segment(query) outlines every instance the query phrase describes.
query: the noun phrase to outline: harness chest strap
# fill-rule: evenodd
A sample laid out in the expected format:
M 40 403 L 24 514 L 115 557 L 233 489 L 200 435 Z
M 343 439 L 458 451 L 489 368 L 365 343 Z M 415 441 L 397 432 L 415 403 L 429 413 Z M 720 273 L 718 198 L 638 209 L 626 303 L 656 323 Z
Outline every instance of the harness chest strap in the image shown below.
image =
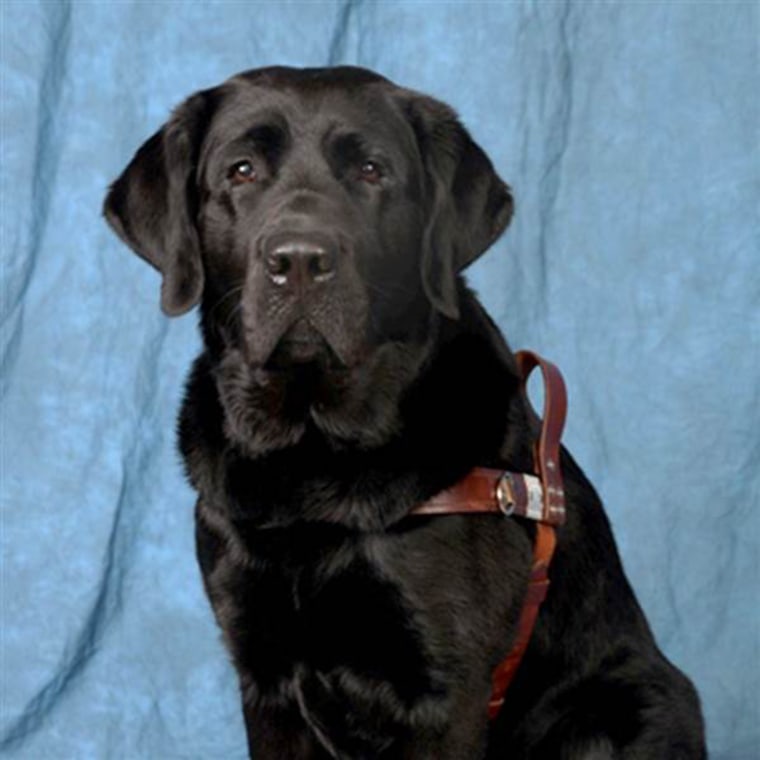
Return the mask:
M 556 544 L 555 528 L 565 521 L 564 490 L 560 467 L 560 441 L 566 415 L 567 403 L 564 381 L 557 367 L 531 352 L 520 351 L 516 355 L 523 393 L 530 374 L 536 366 L 540 367 L 544 383 L 544 405 L 540 436 L 534 447 L 534 474 L 519 473 L 476 467 L 461 481 L 413 509 L 411 515 L 426 515 L 499 513 L 507 517 L 515 516 L 533 520 L 537 525 L 530 578 L 518 624 L 518 630 L 512 649 L 494 671 L 492 678 L 492 694 L 487 709 L 492 720 L 498 715 L 507 691 L 527 648 L 540 608 L 549 587 L 548 571 Z

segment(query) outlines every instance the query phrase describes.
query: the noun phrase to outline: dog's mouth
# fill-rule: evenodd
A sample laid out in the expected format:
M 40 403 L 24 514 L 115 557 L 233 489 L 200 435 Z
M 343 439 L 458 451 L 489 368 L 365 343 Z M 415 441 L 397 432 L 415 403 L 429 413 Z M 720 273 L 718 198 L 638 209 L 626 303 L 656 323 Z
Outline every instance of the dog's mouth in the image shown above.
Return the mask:
M 264 366 L 268 370 L 281 371 L 312 364 L 321 366 L 327 369 L 345 369 L 346 363 L 333 348 L 325 336 L 306 318 L 300 318 L 293 323 L 280 338 Z

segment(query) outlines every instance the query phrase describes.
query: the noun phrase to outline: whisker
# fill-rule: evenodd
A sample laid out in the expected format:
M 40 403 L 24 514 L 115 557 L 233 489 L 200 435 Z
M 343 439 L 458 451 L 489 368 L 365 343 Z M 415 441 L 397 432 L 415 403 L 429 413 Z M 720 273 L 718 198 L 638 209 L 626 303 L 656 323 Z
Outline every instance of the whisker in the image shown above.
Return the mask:
M 229 329 L 232 325 L 233 320 L 237 318 L 238 314 L 242 311 L 242 305 L 239 301 L 238 303 L 230 313 L 225 321 L 224 329 Z
M 243 290 L 244 285 L 240 284 L 232 287 L 223 295 L 222 295 L 212 307 L 209 312 L 209 317 L 213 317 L 215 313 L 222 305 L 226 301 L 233 296 L 240 294 Z
M 392 298 L 394 294 L 411 291 L 409 285 L 405 283 L 391 283 L 389 287 L 383 287 L 366 280 L 365 285 L 367 289 L 377 294 L 386 298 Z

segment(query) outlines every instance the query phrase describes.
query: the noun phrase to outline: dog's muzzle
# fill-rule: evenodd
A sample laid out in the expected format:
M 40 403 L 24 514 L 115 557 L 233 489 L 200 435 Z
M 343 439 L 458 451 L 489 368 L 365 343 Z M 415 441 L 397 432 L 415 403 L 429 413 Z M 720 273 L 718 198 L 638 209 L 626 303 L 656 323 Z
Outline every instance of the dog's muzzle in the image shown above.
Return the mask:
M 281 219 L 277 229 L 268 231 L 256 242 L 256 263 L 249 270 L 243 298 L 243 319 L 247 359 L 251 364 L 261 367 L 284 369 L 288 366 L 313 362 L 334 369 L 355 364 L 366 350 L 365 324 L 368 306 L 366 292 L 354 264 L 353 248 L 349 240 L 334 228 L 304 229 L 302 219 L 284 227 Z

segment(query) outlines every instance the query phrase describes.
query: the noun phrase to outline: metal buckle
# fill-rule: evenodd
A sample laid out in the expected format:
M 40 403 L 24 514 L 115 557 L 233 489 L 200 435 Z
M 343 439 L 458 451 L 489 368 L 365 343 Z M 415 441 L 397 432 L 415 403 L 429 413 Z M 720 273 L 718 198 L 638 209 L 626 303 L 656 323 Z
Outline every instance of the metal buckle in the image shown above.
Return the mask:
M 512 482 L 511 473 L 505 472 L 499 479 L 496 488 L 496 497 L 499 508 L 505 516 L 509 516 L 513 515 L 516 504 Z

